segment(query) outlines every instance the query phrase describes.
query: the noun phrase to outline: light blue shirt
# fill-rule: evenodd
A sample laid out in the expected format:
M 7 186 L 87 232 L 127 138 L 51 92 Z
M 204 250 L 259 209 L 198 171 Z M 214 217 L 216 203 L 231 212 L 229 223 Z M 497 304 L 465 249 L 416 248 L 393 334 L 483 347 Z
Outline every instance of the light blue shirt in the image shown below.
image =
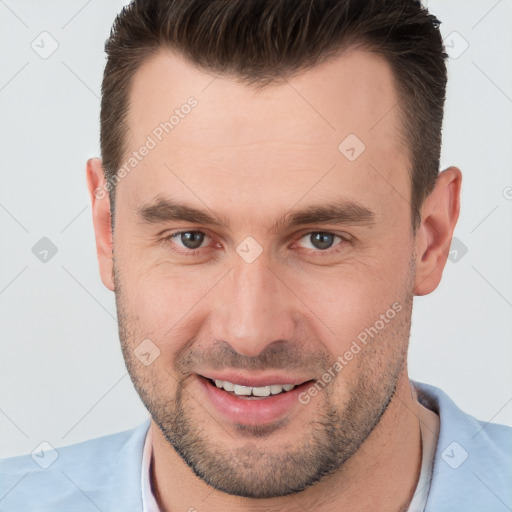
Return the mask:
M 57 449 L 58 456 L 45 470 L 43 466 L 53 459 L 50 451 L 39 460 L 38 453 L 0 460 L 0 512 L 132 512 L 142 512 L 141 472 L 143 448 L 149 423 L 149 418 L 136 428 Z M 421 403 L 438 414 L 440 418 L 439 438 L 435 454 L 431 483 L 425 512 L 510 512 L 512 508 L 512 428 L 497 424 L 481 422 L 461 411 L 446 394 L 436 387 L 412 381 Z

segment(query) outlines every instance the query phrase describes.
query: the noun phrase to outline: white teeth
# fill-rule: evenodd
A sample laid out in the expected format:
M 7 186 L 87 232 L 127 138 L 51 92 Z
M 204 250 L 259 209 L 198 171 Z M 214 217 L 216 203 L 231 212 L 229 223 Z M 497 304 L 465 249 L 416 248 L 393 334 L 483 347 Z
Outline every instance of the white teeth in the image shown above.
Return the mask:
M 251 387 L 239 385 L 228 381 L 224 381 L 216 379 L 215 382 L 216 387 L 232 392 L 239 396 L 247 396 L 264 397 L 290 391 L 297 386 L 292 384 L 278 385 L 271 385 L 259 387 Z
M 277 394 L 283 391 L 283 387 L 279 385 L 272 385 L 271 384 L 270 389 L 271 394 Z
M 227 381 L 223 381 L 223 385 L 222 387 L 227 391 L 234 391 L 235 385 L 232 383 Z
M 247 396 L 251 395 L 252 389 L 254 388 L 238 385 L 234 385 L 234 390 L 233 390 L 236 395 L 240 395 Z
M 252 393 L 254 396 L 265 397 L 270 395 L 270 388 L 269 386 L 265 386 L 263 387 L 256 387 L 252 388 Z

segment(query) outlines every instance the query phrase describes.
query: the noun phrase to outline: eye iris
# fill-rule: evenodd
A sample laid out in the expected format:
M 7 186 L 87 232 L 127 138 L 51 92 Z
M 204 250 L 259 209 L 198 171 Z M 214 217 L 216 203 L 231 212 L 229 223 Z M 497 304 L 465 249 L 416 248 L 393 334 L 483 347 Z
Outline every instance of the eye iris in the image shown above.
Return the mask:
M 204 234 L 200 232 L 183 232 L 180 236 L 182 242 L 185 247 L 189 249 L 196 249 L 201 246 L 204 239 Z
M 313 245 L 319 249 L 327 249 L 332 246 L 334 239 L 334 235 L 327 233 L 314 233 L 310 235 Z

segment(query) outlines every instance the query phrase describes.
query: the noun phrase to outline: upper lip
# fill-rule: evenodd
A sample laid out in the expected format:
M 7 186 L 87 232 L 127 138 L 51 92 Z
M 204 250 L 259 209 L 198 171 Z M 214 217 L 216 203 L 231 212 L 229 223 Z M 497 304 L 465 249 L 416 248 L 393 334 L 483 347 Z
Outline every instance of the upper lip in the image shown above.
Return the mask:
M 312 379 L 308 378 L 284 375 L 280 374 L 252 375 L 230 371 L 214 371 L 210 372 L 204 372 L 198 375 L 208 379 L 226 381 L 236 384 L 248 387 L 261 387 L 273 385 L 279 385 L 292 384 L 297 386 Z

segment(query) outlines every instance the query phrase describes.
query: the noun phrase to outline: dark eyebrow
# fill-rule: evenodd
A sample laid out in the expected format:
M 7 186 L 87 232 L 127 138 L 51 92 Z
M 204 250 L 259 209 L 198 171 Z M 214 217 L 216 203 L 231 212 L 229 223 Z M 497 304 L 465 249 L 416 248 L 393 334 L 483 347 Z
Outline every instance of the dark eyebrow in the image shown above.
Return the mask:
M 373 225 L 375 221 L 375 213 L 367 208 L 353 201 L 340 201 L 336 203 L 321 205 L 313 205 L 301 210 L 289 210 L 269 228 L 268 233 L 275 232 L 282 228 L 320 223 L 325 223 L 355 225 Z M 198 224 L 221 226 L 230 229 L 227 219 L 197 208 L 158 196 L 154 202 L 137 207 L 137 216 L 144 224 L 156 224 L 183 221 Z
M 205 224 L 218 226 L 222 226 L 229 229 L 227 219 L 221 217 L 217 217 L 207 212 L 185 204 L 177 202 L 157 196 L 156 200 L 149 204 L 140 206 L 136 209 L 138 218 L 144 223 L 149 224 L 170 223 L 168 222 L 183 221 L 199 224 Z
M 321 205 L 313 205 L 301 210 L 287 212 L 270 228 L 269 232 L 273 232 L 277 231 L 283 227 L 304 225 L 321 223 L 355 225 L 365 225 L 372 226 L 375 222 L 375 213 L 369 209 L 358 203 L 351 201 L 340 201 L 336 203 Z

